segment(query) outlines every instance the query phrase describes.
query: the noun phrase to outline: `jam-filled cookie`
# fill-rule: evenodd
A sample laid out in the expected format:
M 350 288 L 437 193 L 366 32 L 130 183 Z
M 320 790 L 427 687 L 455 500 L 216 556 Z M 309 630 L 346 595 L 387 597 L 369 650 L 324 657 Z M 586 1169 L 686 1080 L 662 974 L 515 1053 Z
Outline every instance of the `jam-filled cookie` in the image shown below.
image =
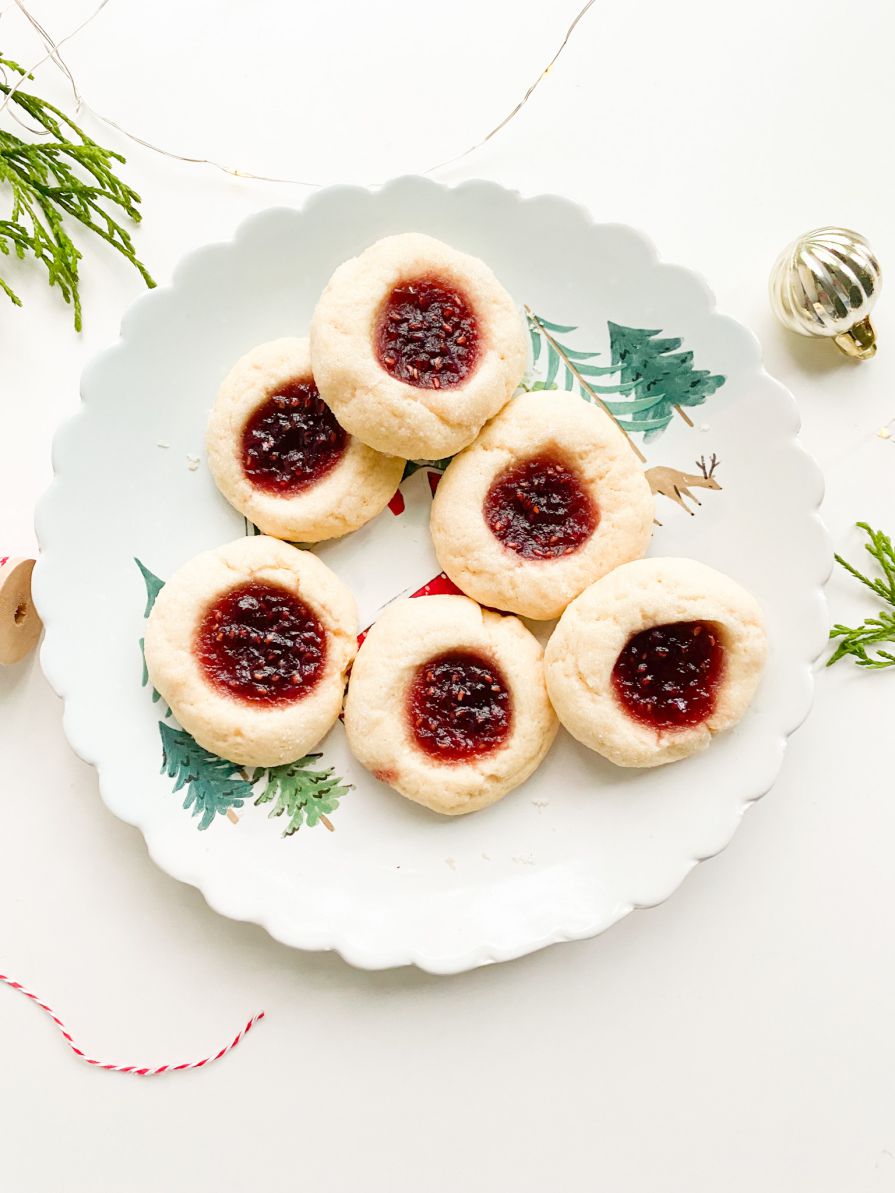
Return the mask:
M 546 754 L 559 728 L 545 690 L 542 647 L 518 619 L 485 611 L 466 597 L 450 595 L 403 600 L 388 606 L 368 633 L 352 670 L 345 710 L 345 726 L 351 750 L 366 768 L 405 797 L 448 816 L 472 812 L 494 803 L 529 776 Z
M 403 234 L 382 239 L 336 270 L 316 306 L 310 329 L 311 356 L 319 391 L 344 428 L 379 451 L 411 458 L 436 459 L 451 455 L 470 443 L 484 423 L 506 404 L 523 375 L 527 352 L 524 328 L 516 306 L 488 267 L 481 261 L 423 234 Z
M 357 615 L 354 600 L 346 586 L 315 556 L 272 538 L 254 535 L 202 553 L 180 568 L 159 592 L 149 619 L 145 639 L 145 658 L 150 680 L 182 725 L 205 748 L 241 766 L 272 766 L 295 760 L 313 748 L 334 724 L 341 709 L 346 674 L 356 652 Z
M 292 541 L 315 542 L 352 532 L 382 511 L 395 492 L 403 474 L 404 460 L 377 452 L 346 432 L 320 396 L 312 374 L 307 339 L 284 338 L 255 347 L 238 361 L 222 384 L 210 416 L 207 433 L 208 464 L 217 485 L 229 502 L 267 534 Z
M 595 583 L 568 606 L 548 643 L 545 655 L 549 695 L 562 724 L 582 743 L 620 766 L 648 767 L 676 761 L 706 747 L 715 735 L 739 722 L 753 698 L 763 670 L 767 648 L 763 614 L 756 600 L 732 579 L 696 561 L 674 558 L 657 558 L 631 562 Z
M 644 555 L 650 539 L 653 516 L 653 500 L 649 485 L 623 433 L 606 413 L 571 393 L 547 391 L 520 395 L 487 425 L 476 441 L 450 463 L 436 491 L 431 514 L 431 533 L 439 564 L 457 586 L 480 603 L 541 620 L 558 617 L 573 598 L 594 581 L 621 564 Z

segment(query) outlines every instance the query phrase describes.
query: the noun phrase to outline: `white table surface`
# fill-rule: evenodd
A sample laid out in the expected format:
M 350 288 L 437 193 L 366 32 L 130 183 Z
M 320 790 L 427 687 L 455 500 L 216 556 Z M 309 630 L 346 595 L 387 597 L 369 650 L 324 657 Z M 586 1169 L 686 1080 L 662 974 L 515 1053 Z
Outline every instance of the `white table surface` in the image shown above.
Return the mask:
M 847 663 L 819 674 L 814 712 L 790 744 L 779 783 L 747 817 L 728 851 L 697 869 L 664 907 L 635 915 L 603 937 L 446 980 L 412 971 L 357 973 L 335 956 L 292 953 L 254 927 L 226 921 L 150 862 L 141 837 L 102 806 L 93 770 L 75 759 L 61 732 L 61 707 L 34 659 L 0 673 L 0 848 L 1 968 L 44 995 L 94 1055 L 140 1063 L 190 1059 L 218 1046 L 256 1008 L 269 1018 L 231 1057 L 207 1072 L 147 1082 L 88 1070 L 68 1054 L 49 1023 L 16 994 L 0 989 L 0 1188 L 21 1193 L 211 1191 L 610 1190 L 614 1193 L 861 1193 L 895 1188 L 895 800 L 890 753 L 895 674 L 862 673 Z M 876 434 L 895 414 L 895 301 L 884 293 L 876 318 L 882 348 L 876 361 L 855 367 L 829 347 L 788 336 L 772 324 L 764 289 L 771 259 L 796 232 L 830 221 L 863 229 L 895 272 L 891 130 L 895 10 L 882 0 L 849 9 L 833 0 L 757 0 L 735 8 L 712 0 L 597 2 L 527 108 L 494 140 L 436 178 L 488 177 L 523 190 L 564 192 L 603 218 L 642 226 L 667 258 L 701 270 L 726 310 L 760 335 L 768 368 L 797 395 L 805 441 L 827 475 L 826 517 L 838 548 L 858 556 L 857 518 L 895 529 L 895 444 Z M 371 181 L 426 168 L 473 143 L 510 108 L 553 53 L 576 2 L 321 4 L 114 1 L 65 51 L 88 101 L 150 140 L 248 169 L 328 181 Z M 0 306 L 0 553 L 33 554 L 32 506 L 49 481 L 52 431 L 76 407 L 81 366 L 110 340 L 141 283 L 115 255 L 85 244 L 83 336 L 35 269 L 13 268 L 27 307 Z M 139 251 L 161 282 L 196 243 L 227 237 L 242 216 L 271 204 L 301 202 L 308 188 L 245 181 L 150 154 L 86 116 L 94 136 L 128 154 L 127 176 L 145 196 Z M 58 38 L 91 10 L 87 0 L 36 0 L 32 9 Z M 40 55 L 20 13 L 0 18 L 0 47 L 28 63 Z M 839 575 L 828 586 L 834 619 L 862 615 L 873 606 Z M 69 104 L 61 77 L 46 65 L 39 87 Z

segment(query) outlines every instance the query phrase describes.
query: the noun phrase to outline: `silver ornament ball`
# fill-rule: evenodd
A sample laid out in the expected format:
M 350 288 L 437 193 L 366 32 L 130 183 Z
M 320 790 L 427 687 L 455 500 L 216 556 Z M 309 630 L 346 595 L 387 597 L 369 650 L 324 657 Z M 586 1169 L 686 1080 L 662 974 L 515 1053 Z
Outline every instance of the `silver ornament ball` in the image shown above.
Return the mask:
M 785 327 L 802 335 L 831 338 L 844 353 L 858 359 L 867 359 L 876 353 L 876 337 L 869 315 L 879 295 L 882 283 L 881 269 L 875 254 L 865 238 L 853 230 L 829 226 L 816 229 L 799 237 L 780 254 L 771 272 L 769 289 L 772 309 Z

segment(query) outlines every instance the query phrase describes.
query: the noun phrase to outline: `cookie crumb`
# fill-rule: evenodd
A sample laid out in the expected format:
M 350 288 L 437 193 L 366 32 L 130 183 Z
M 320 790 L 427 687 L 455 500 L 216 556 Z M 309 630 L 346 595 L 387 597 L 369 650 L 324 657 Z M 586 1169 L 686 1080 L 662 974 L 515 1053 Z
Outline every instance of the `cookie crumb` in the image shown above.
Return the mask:
M 888 426 L 882 426 L 877 432 L 878 437 L 884 440 L 887 440 L 891 438 L 892 433 Z
M 188 453 L 187 454 L 186 458 L 187 462 L 187 466 L 190 471 L 195 471 L 198 469 L 200 461 L 199 457 Z
M 157 447 L 161 449 L 166 449 L 170 448 L 170 443 L 166 441 L 161 441 L 161 440 L 157 442 Z

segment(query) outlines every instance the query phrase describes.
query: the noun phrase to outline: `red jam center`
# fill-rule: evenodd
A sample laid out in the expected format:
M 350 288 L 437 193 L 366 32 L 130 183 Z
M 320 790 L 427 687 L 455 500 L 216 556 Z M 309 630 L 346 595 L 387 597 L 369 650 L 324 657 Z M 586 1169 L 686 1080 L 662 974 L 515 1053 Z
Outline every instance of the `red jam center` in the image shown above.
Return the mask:
M 658 729 L 673 729 L 698 725 L 710 716 L 714 709 L 723 667 L 723 650 L 717 628 L 710 623 L 697 621 L 658 625 L 638 633 L 629 640 L 619 655 L 612 673 L 613 684 L 618 697 L 630 715 L 645 725 Z
M 393 289 L 380 316 L 377 332 L 377 350 L 379 362 L 390 375 L 413 386 L 430 389 L 448 388 L 460 384 L 475 366 L 478 354 L 478 323 L 472 310 L 461 294 L 434 280 L 420 279 L 400 284 Z
M 261 583 L 246 583 L 233 588 L 216 601 L 206 612 L 196 634 L 195 649 L 201 668 L 212 684 L 243 700 L 253 703 L 278 705 L 298 700 L 309 692 L 323 672 L 326 656 L 326 633 L 321 623 L 306 603 L 280 586 Z
M 492 752 L 503 743 L 510 731 L 512 715 L 510 695 L 506 681 L 500 670 L 486 658 L 471 652 L 456 651 L 435 657 L 419 667 L 410 687 L 408 697 L 408 715 L 412 732 L 418 746 L 430 756 L 444 762 L 463 761 Z
M 487 493 L 484 504 L 484 516 L 490 530 L 501 543 L 525 559 L 550 559 L 573 553 L 593 534 L 599 520 L 597 507 L 575 473 L 559 460 L 545 456 L 537 456 L 509 468 L 498 476 Z
M 295 380 L 283 386 L 255 411 L 245 425 L 242 441 L 242 460 L 244 473 L 257 488 L 280 495 L 292 495 L 308 487 L 333 469 L 345 451 L 348 436 L 319 395 L 313 380 Z

